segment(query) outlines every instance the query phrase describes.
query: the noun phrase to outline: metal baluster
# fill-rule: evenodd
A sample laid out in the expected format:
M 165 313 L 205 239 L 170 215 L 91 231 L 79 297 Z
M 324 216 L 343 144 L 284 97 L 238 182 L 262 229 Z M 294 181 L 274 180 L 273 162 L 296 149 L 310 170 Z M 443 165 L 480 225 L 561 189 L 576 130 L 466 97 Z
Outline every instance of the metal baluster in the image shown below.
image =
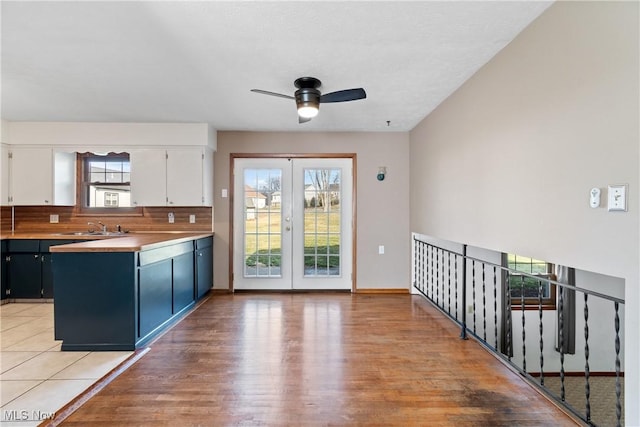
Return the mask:
M 440 268 L 440 259 L 439 254 L 440 256 L 440 250 L 436 248 L 436 279 L 435 283 L 436 301 L 436 305 L 440 307 L 439 300 L 439 290 L 440 274 L 439 276 Z
M 455 271 L 454 269 L 455 294 L 455 317 L 457 321 L 458 319 L 458 256 L 456 253 L 454 256 Z
M 539 312 L 539 322 L 540 344 L 539 342 L 540 350 L 540 382 L 541 386 L 544 386 L 544 365 L 543 346 L 544 348 L 543 341 L 543 316 L 542 303 L 543 281 L 539 279 L 538 284 L 538 296 L 539 308 L 538 306 Z
M 476 288 L 475 267 L 475 260 L 472 260 L 472 295 L 473 317 L 473 331 L 475 335 L 476 333 Z
M 451 305 L 451 268 L 450 257 L 451 253 L 449 250 L 447 253 L 447 286 L 448 300 L 447 311 L 450 316 L 451 313 L 451 309 L 450 311 Z
M 497 309 L 498 311 L 497 304 L 497 272 L 495 264 L 493 267 L 493 291 L 494 301 L 494 329 L 495 345 L 494 350 L 498 352 L 498 324 Z
M 463 245 L 462 254 L 462 315 L 462 329 L 461 333 L 460 338 L 465 340 L 469 338 L 467 336 L 466 313 L 466 297 L 467 291 L 466 287 L 467 277 L 466 271 L 467 257 L 467 245 Z
M 425 278 L 424 273 L 425 275 L 424 264 L 424 254 L 425 244 L 421 242 L 420 249 L 420 288 L 423 293 L 424 293 L 424 284 Z
M 508 360 L 511 361 L 511 355 L 512 331 L 511 325 L 512 319 L 511 299 L 510 280 L 510 274 L 508 270 L 506 272 L 506 277 L 505 298 L 507 302 L 506 325 L 506 348 Z
M 486 264 L 482 263 L 482 295 L 483 317 L 483 339 L 486 343 L 486 294 L 485 273 L 485 265 Z
M 444 270 L 445 264 L 445 253 L 443 248 L 442 253 L 441 276 L 442 296 L 442 308 L 444 311 L 445 301 L 445 273 L 444 275 L 445 268 Z
M 526 332 L 525 323 L 525 285 L 524 276 L 521 276 L 521 301 L 522 323 L 522 332 L 523 354 L 523 370 L 525 373 L 527 372 L 526 367 L 526 341 L 525 330 Z
M 561 395 L 561 401 L 565 403 L 565 384 L 564 355 L 564 294 L 565 288 L 560 286 L 559 299 L 559 330 L 560 364 Z
M 433 254 L 434 248 L 432 245 L 431 250 L 431 254 L 430 258 L 431 262 L 431 268 L 430 293 L 430 297 L 433 301 L 433 280 L 434 272 L 433 274 L 434 268 L 434 256 Z
M 622 412 L 621 399 L 621 393 L 620 372 L 621 364 L 619 354 L 620 356 L 620 341 L 619 332 L 620 328 L 619 309 L 619 303 L 614 301 L 615 318 L 614 322 L 615 328 L 615 350 L 616 356 L 615 360 L 616 382 L 615 388 L 616 398 L 616 417 L 617 421 L 616 425 L 619 427 L 621 426 L 621 416 Z
M 425 249 L 427 245 L 426 246 L 423 242 L 421 250 L 422 254 L 420 259 L 420 263 L 422 272 L 420 274 L 422 282 L 422 291 L 424 294 L 425 290 L 425 279 L 426 281 L 425 271 L 424 267 L 425 267 L 426 256 L 424 252 Z
M 413 241 L 413 287 L 416 288 L 418 287 L 418 248 L 420 247 L 418 241 L 417 241 L 414 236 Z
M 590 377 L 589 364 L 589 346 L 588 341 L 589 335 L 588 318 L 589 314 L 588 309 L 588 294 L 584 293 L 584 313 L 585 325 L 584 329 L 585 343 L 585 380 L 586 416 L 586 420 L 589 424 L 591 421 L 590 392 L 589 375 Z

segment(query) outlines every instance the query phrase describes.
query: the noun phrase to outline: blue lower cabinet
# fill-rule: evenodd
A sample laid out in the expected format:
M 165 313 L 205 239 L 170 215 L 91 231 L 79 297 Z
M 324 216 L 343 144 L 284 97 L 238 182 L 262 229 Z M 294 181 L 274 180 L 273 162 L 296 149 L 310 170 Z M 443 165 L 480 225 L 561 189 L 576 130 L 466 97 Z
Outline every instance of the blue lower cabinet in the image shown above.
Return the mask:
M 213 240 L 212 236 L 207 238 L 199 239 L 196 242 L 195 259 L 196 279 L 196 299 L 200 298 L 210 291 L 213 285 Z
M 7 249 L 7 242 L 4 240 L 0 240 L 0 256 L 2 265 L 0 267 L 0 299 L 5 299 L 9 297 L 7 293 L 8 289 L 7 284 L 8 284 L 7 277 L 8 258 Z
M 51 258 L 52 258 L 51 253 L 42 253 L 41 256 L 42 267 L 41 274 L 41 294 L 43 298 L 48 299 L 54 299 L 53 278 Z
M 192 251 L 173 257 L 173 314 L 177 314 L 186 307 L 193 303 L 195 299 L 194 282 L 194 253 Z
M 135 253 L 103 253 L 89 252 L 75 253 L 53 253 L 53 272 L 55 297 L 54 312 L 55 339 L 63 341 L 61 350 L 77 350 L 82 351 L 105 350 L 114 351 L 135 349 L 136 343 L 137 306 Z
M 10 290 L 10 297 L 13 299 L 40 299 L 42 295 L 41 266 L 42 264 L 40 254 L 36 252 L 34 253 L 11 253 L 8 265 L 8 274 Z
M 53 252 L 52 257 L 52 267 L 55 296 L 54 314 L 55 318 L 55 338 L 63 341 L 62 350 L 133 350 L 143 346 L 195 304 L 195 286 L 194 245 L 192 241 L 139 252 Z
M 142 338 L 146 336 L 172 316 L 173 312 L 172 307 L 172 260 L 169 259 L 148 265 L 139 268 L 139 281 L 138 285 L 139 305 L 139 330 L 138 337 Z
M 53 299 L 53 279 L 52 272 L 50 246 L 73 243 L 77 240 L 48 240 L 26 239 L 16 239 L 7 241 L 6 254 L 3 247 L 3 256 L 6 268 L 6 286 L 10 292 L 9 297 L 13 299 L 38 299 L 42 298 Z

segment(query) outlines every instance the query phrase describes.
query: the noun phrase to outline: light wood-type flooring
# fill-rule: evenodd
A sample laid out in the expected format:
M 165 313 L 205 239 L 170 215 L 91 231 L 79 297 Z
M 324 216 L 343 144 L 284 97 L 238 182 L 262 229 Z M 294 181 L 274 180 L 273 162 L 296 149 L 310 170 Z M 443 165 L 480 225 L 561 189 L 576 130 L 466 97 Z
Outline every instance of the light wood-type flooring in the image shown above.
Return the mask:
M 295 293 L 291 294 L 241 293 L 233 295 L 214 295 L 154 343 L 148 353 L 68 417 L 61 425 L 213 426 L 559 426 L 577 424 L 472 340 L 459 340 L 459 328 L 419 296 L 333 293 Z

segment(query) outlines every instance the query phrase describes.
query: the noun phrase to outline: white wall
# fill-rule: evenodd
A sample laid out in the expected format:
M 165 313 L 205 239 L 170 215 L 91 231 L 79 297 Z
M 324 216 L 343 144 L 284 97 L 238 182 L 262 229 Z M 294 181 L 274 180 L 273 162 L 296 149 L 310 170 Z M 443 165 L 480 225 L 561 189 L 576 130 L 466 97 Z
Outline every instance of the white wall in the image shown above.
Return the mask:
M 357 153 L 356 173 L 357 189 L 357 289 L 410 289 L 410 240 L 408 211 L 409 207 L 409 172 L 407 166 L 409 162 L 409 139 L 407 133 L 292 133 L 248 132 L 220 132 L 218 136 L 218 150 L 215 155 L 214 240 L 214 285 L 216 289 L 229 289 L 229 198 L 221 198 L 221 190 L 230 188 L 229 179 L 230 153 Z M 379 166 L 387 166 L 387 177 L 383 182 L 376 179 Z M 385 245 L 385 255 L 378 255 L 378 245 Z
M 639 2 L 558 2 L 553 5 L 411 132 L 411 231 L 494 250 L 521 254 L 580 269 L 622 278 L 625 286 L 625 325 L 640 325 L 639 244 L 639 74 Z M 638 328 L 629 326 L 625 332 L 625 417 L 630 426 L 640 423 L 640 334 Z M 605 201 L 607 184 L 629 183 L 629 208 L 627 213 L 608 213 L 605 207 L 589 209 L 589 188 L 596 187 L 603 189 Z

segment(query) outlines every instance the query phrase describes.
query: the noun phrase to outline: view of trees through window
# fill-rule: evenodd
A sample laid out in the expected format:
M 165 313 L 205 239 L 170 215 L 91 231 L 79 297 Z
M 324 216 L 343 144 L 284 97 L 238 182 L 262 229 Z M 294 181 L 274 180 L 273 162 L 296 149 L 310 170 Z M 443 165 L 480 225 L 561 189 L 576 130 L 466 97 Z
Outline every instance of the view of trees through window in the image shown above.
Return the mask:
M 540 290 L 542 297 L 542 304 L 546 306 L 555 305 L 555 286 L 545 279 L 554 279 L 555 277 L 552 273 L 552 265 L 544 261 L 518 255 L 514 254 L 507 254 L 507 266 L 511 269 L 538 277 L 532 277 L 527 275 L 515 273 L 509 273 L 509 279 L 510 293 L 513 307 L 516 307 L 522 304 L 522 297 L 524 292 L 525 306 L 529 306 L 533 305 L 538 306 L 540 302 Z

